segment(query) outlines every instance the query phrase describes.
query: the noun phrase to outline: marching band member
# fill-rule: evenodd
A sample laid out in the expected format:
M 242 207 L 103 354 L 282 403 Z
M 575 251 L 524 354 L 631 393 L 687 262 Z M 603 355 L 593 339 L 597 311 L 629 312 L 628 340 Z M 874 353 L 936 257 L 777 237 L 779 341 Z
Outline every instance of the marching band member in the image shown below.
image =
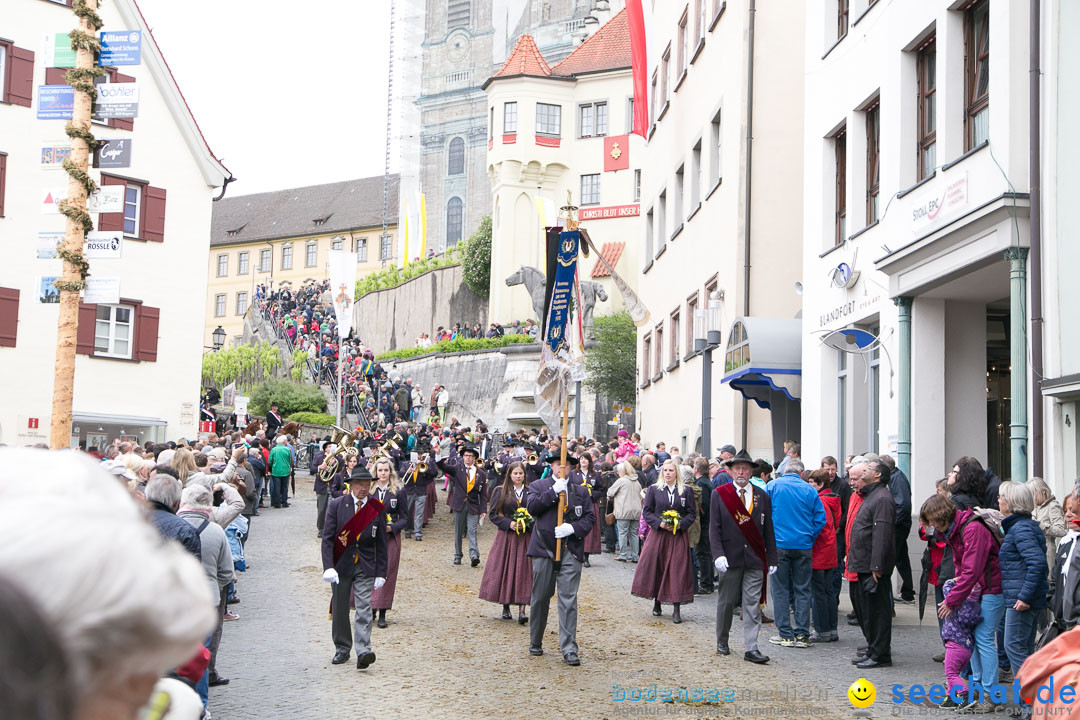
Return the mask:
M 406 491 L 403 487 L 390 459 L 384 457 L 374 462 L 375 476 L 375 485 L 371 495 L 384 505 L 387 524 L 387 565 L 385 585 L 373 592 L 371 604 L 373 614 L 378 611 L 377 626 L 386 629 L 386 611 L 392 608 L 396 586 L 402 543 L 401 532 L 408 520 Z
M 480 562 L 477 535 L 478 522 L 485 517 L 488 500 L 487 478 L 485 472 L 475 465 L 479 454 L 475 446 L 466 445 L 462 451 L 459 462 L 454 456 L 437 461 L 437 466 L 449 476 L 451 484 L 448 503 L 454 515 L 454 533 L 455 545 L 454 565 L 461 565 L 462 555 L 461 538 L 467 534 L 472 567 L 477 567 Z
M 741 604 L 744 644 L 744 660 L 764 665 L 770 659 L 759 651 L 757 641 L 762 622 L 761 605 L 766 597 L 767 576 L 776 570 L 777 555 L 771 516 L 770 498 L 766 492 L 749 483 L 756 465 L 744 449 L 723 463 L 733 480 L 710 493 L 709 535 L 711 552 L 718 575 L 718 596 L 716 629 L 718 654 L 729 655 L 728 639 L 734 607 Z
M 684 485 L 681 475 L 674 461 L 670 459 L 664 462 L 657 482 L 647 489 L 643 509 L 643 516 L 650 529 L 636 569 L 631 591 L 634 596 L 654 599 L 653 616 L 662 615 L 661 602 L 670 602 L 674 604 L 672 617 L 675 624 L 681 623 L 680 604 L 693 602 L 693 571 L 690 558 L 687 530 L 696 520 L 696 503 L 692 489 Z
M 329 502 L 324 526 L 322 544 L 323 579 L 332 584 L 332 635 L 336 651 L 331 663 L 340 665 L 348 660 L 355 641 L 358 669 L 365 669 L 377 660 L 370 643 L 372 619 L 371 597 L 374 590 L 384 586 L 387 570 L 387 533 L 383 504 L 368 495 L 373 478 L 365 468 L 357 465 L 350 478 L 350 492 Z M 349 626 L 350 597 L 355 605 L 355 618 L 351 635 Z
M 584 557 L 584 567 L 591 567 L 589 559 L 590 554 L 600 554 L 602 550 L 601 542 L 602 528 L 601 516 L 599 512 L 599 504 L 605 496 L 600 474 L 594 467 L 594 458 L 589 452 L 583 452 L 578 459 L 579 463 L 578 470 L 572 473 L 573 481 L 584 486 L 590 494 L 592 500 L 594 515 L 597 519 L 585 540 Z
M 510 604 L 517 604 L 519 611 L 518 622 L 523 625 L 528 621 L 524 611 L 525 606 L 530 600 L 532 585 L 532 569 L 527 554 L 532 533 L 531 528 L 533 521 L 525 509 L 528 483 L 523 465 L 519 462 L 513 462 L 508 467 L 502 484 L 492 492 L 488 515 L 499 530 L 492 545 L 479 590 L 479 598 L 501 604 L 503 608 L 502 619 L 511 619 Z
M 543 655 L 542 642 L 546 627 L 551 596 L 558 590 L 559 648 L 567 665 L 580 666 L 579 649 L 576 639 L 577 617 L 577 598 L 584 553 L 584 539 L 595 522 L 590 495 L 582 486 L 568 482 L 569 478 L 562 477 L 559 454 L 546 458 L 551 465 L 552 475 L 528 484 L 526 508 L 535 521 L 527 555 L 532 558 L 533 582 L 530 607 L 530 655 Z M 562 525 L 557 525 L 559 495 L 566 492 L 566 510 Z M 559 564 L 554 561 L 556 543 L 565 540 Z M 568 457 L 568 463 L 575 464 L 575 459 Z

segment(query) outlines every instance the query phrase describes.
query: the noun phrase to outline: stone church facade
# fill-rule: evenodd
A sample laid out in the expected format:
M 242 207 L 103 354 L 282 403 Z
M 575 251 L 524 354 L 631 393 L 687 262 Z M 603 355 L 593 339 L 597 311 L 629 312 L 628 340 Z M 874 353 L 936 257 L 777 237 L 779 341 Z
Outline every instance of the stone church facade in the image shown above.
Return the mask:
M 556 64 L 624 5 L 622 0 L 427 0 L 421 93 L 417 103 L 420 110 L 421 184 L 426 197 L 428 246 L 438 252 L 467 238 L 491 210 L 491 189 L 486 166 L 490 120 L 486 94 L 481 86 L 499 68 L 522 34 L 532 34 L 548 62 Z

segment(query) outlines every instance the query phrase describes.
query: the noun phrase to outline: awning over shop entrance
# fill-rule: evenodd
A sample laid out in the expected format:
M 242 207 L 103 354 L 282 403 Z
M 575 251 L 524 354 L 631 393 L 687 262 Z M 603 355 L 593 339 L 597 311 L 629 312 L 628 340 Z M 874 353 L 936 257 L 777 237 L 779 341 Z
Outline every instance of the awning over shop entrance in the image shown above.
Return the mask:
M 802 425 L 800 419 L 802 323 L 801 319 L 790 319 L 755 317 L 742 317 L 735 320 L 728 335 L 722 382 L 726 383 L 762 408 L 769 410 L 771 415 L 774 453 L 778 452 L 784 440 L 799 440 Z

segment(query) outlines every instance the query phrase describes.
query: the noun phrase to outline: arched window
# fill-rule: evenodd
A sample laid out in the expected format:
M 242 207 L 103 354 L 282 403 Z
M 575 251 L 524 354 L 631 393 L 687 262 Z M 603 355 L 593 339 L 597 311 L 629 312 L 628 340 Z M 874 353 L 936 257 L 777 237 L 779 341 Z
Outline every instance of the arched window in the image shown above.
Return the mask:
M 454 197 L 449 200 L 447 207 L 446 222 L 446 240 L 447 248 L 454 247 L 462 240 L 463 204 L 459 197 Z
M 464 141 L 461 137 L 456 137 L 451 140 L 449 147 L 448 175 L 457 175 L 464 174 L 465 170 L 465 146 Z

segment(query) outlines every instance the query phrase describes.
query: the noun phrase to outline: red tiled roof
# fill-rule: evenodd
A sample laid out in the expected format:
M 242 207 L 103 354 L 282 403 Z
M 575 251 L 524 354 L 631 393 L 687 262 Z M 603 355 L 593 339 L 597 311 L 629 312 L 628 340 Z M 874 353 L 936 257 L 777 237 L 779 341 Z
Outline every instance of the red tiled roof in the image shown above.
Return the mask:
M 631 47 L 627 15 L 624 9 L 578 47 L 565 59 L 551 70 L 551 74 L 558 76 L 572 76 L 578 74 L 631 67 Z
M 609 265 L 614 268 L 618 262 L 625 246 L 625 242 L 605 242 L 601 249 L 600 254 Z M 610 274 L 605 266 L 598 260 L 594 265 L 591 275 L 592 278 L 605 277 L 609 277 Z
M 502 77 L 524 75 L 549 77 L 552 73 L 550 67 L 543 57 L 532 36 L 524 33 L 520 38 L 509 57 L 499 71 L 491 77 Z

